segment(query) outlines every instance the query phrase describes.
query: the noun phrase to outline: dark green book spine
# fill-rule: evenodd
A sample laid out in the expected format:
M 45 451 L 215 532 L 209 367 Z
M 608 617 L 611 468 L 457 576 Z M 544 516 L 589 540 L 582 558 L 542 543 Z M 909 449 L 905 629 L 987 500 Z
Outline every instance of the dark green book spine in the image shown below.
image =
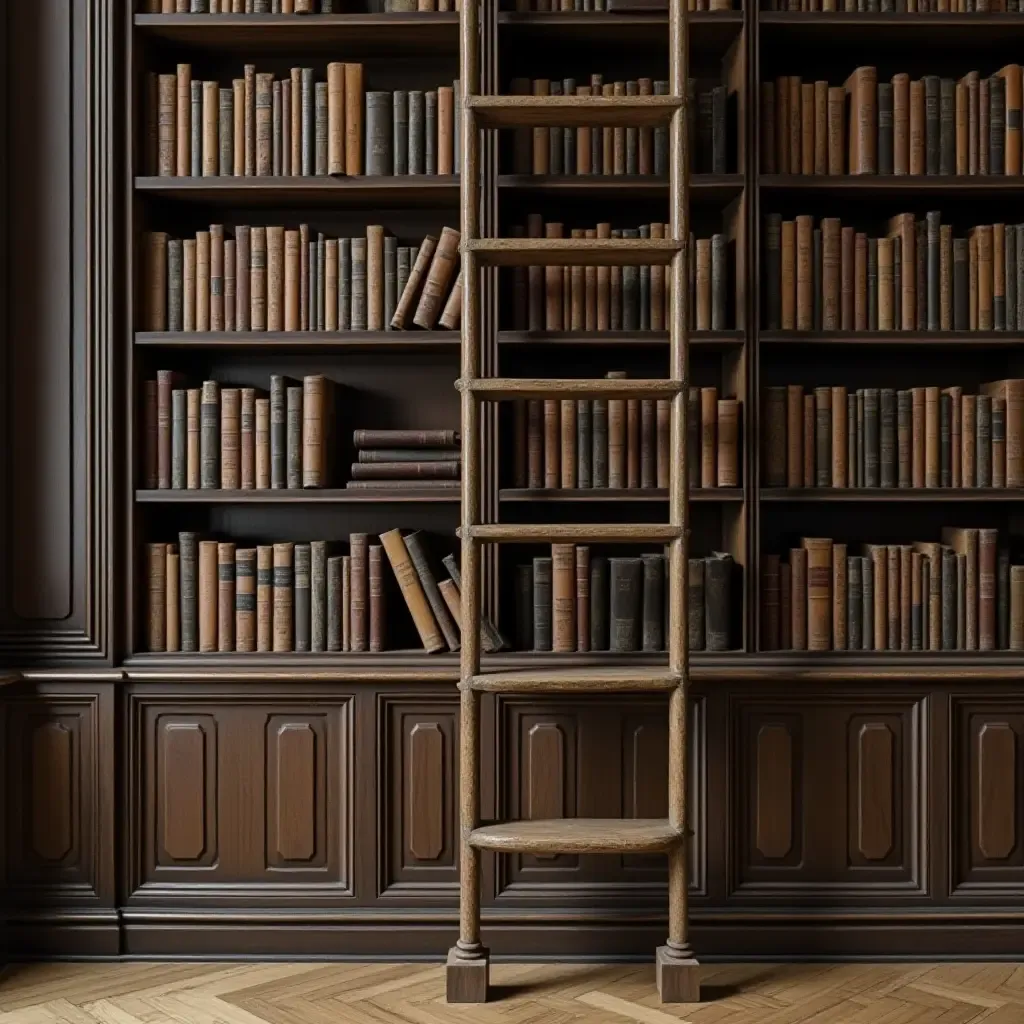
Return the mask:
M 912 484 L 912 393 L 908 390 L 902 390 L 897 393 L 897 471 L 898 475 L 897 486 L 901 488 L 910 488 Z
M 688 647 L 690 651 L 704 651 L 706 634 L 705 617 L 705 558 L 690 558 L 688 568 Z
M 425 107 L 424 158 L 425 171 L 426 175 L 437 175 L 437 133 L 438 129 L 437 112 L 437 94 L 435 90 L 425 92 Z
M 352 247 L 350 238 L 339 238 L 338 243 L 339 254 L 338 259 L 338 325 L 339 331 L 347 331 L 352 329 Z
M 286 389 L 286 483 L 288 489 L 302 488 L 302 433 L 303 411 L 303 387 L 292 386 Z
M 171 487 L 175 489 L 185 489 L 187 485 L 187 392 L 181 389 L 173 389 L 172 394 L 171 473 Z
M 979 394 L 976 401 L 976 487 L 990 487 L 992 482 L 992 400 L 990 396 Z
M 287 485 L 286 457 L 287 453 L 286 441 L 287 401 L 285 379 L 278 375 L 272 375 L 270 387 L 270 441 L 271 483 L 272 489 L 284 489 Z
M 327 596 L 326 600 L 327 616 L 327 652 L 338 652 L 342 651 L 343 581 L 344 558 L 340 556 L 328 558 L 327 567 Z
M 389 175 L 393 168 L 392 145 L 392 93 L 383 91 L 369 91 L 365 95 L 366 165 L 366 175 L 371 176 L 380 176 Z
M 734 563 L 730 554 L 716 552 L 705 560 L 705 618 L 706 632 L 705 649 L 716 653 L 730 649 L 731 585 Z
M 590 400 L 577 400 L 576 420 L 577 430 L 577 486 L 582 489 L 588 489 L 593 486 L 592 469 L 592 449 L 593 445 L 591 411 L 592 405 Z
M 609 612 L 610 580 L 609 559 L 603 556 L 595 556 L 591 558 L 590 576 L 591 620 L 590 651 L 607 651 L 609 647 Z
M 533 559 L 533 651 L 550 651 L 552 647 L 552 559 L 548 557 L 538 557 Z
M 989 153 L 989 175 L 1001 175 L 1005 174 L 1004 151 L 1005 129 L 1005 79 L 994 75 L 989 81 L 990 116 L 989 121 L 990 134 Z
M 198 538 L 195 532 L 179 532 L 179 541 L 180 601 L 181 651 L 186 652 L 196 652 L 198 648 L 198 604 L 197 571 Z
M 407 175 L 409 171 L 409 93 L 405 90 L 396 90 L 393 94 L 392 101 L 393 105 L 392 124 L 393 133 L 392 146 L 392 166 L 394 175 Z
M 610 571 L 610 650 L 616 653 L 626 653 L 638 650 L 640 636 L 641 604 L 641 559 L 634 557 L 614 557 L 609 559 Z
M 533 564 L 522 564 L 516 566 L 516 589 L 515 593 L 516 601 L 516 650 L 527 651 L 533 649 L 533 631 L 534 627 L 533 606 Z
M 202 385 L 201 404 L 200 462 L 201 472 L 201 489 L 215 489 L 220 487 L 220 400 L 218 383 L 206 380 Z
M 191 80 L 191 176 L 196 177 L 202 176 L 202 141 L 203 127 L 202 102 L 203 82 L 198 80 Z
M 608 488 L 608 470 L 608 401 L 604 399 L 594 399 L 592 405 L 592 487 L 597 488 Z
M 168 331 L 183 331 L 183 242 L 178 239 L 169 239 L 167 247 L 167 264 L 168 286 L 167 308 L 168 312 Z
M 326 176 L 328 169 L 328 94 L 326 81 L 316 83 L 314 89 L 315 117 L 315 175 Z
M 933 75 L 925 75 L 924 79 L 925 93 L 925 143 L 926 175 L 938 175 L 940 171 L 940 136 L 941 128 L 940 105 L 940 79 Z
M 296 543 L 294 550 L 294 581 L 295 651 L 301 653 L 309 652 L 311 648 L 311 552 L 309 543 Z
M 642 641 L 642 650 L 649 652 L 664 650 L 665 555 L 661 554 L 646 554 L 641 557 L 643 578 Z
M 365 237 L 352 237 L 351 245 L 351 331 L 365 331 L 367 327 L 367 242 Z
M 413 259 L 413 248 L 405 246 L 398 246 L 397 251 L 396 282 L 396 290 L 399 297 L 403 294 L 407 283 Z M 388 321 L 389 328 L 390 330 L 390 321 Z
M 310 561 L 311 625 L 310 648 L 312 652 L 324 652 L 327 646 L 327 623 L 328 619 L 327 598 L 328 569 L 327 544 L 323 541 L 313 541 L 310 545 Z
M 410 90 L 408 94 L 408 174 L 413 175 L 421 175 L 426 172 L 425 123 L 425 93 L 420 90 Z
M 233 156 L 234 148 L 233 127 L 234 123 L 233 104 L 233 89 L 220 88 L 219 93 L 219 176 L 233 176 Z

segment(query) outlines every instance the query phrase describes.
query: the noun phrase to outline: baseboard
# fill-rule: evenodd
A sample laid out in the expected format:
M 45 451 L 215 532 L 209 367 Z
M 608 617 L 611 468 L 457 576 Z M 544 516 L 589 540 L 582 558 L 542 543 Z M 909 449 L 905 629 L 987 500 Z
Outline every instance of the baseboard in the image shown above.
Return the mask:
M 51 958 L 350 959 L 443 959 L 456 931 L 456 917 L 448 911 L 359 912 L 158 910 L 129 909 L 85 914 L 58 911 L 20 915 L 7 922 L 8 955 L 13 959 Z M 1024 944 L 1024 915 L 947 911 L 896 913 L 703 911 L 693 919 L 692 942 L 698 958 L 706 960 L 903 960 L 1018 959 Z M 666 935 L 662 918 L 609 913 L 502 912 L 484 913 L 483 934 L 495 958 L 540 960 L 650 960 Z

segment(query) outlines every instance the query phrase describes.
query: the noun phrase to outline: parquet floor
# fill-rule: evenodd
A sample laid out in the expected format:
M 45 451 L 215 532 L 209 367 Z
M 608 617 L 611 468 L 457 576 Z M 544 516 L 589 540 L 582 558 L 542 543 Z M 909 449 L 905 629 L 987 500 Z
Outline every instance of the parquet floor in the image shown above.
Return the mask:
M 484 1006 L 447 1006 L 443 999 L 443 967 L 432 965 L 265 964 L 248 965 L 133 964 L 50 964 L 12 967 L 0 977 L 0 1024 L 305 1024 L 571 1024 L 680 1024 L 939 1024 L 1024 1024 L 1024 966 L 1009 964 L 920 965 L 714 965 L 703 968 L 704 1003 L 662 1008 L 655 995 L 652 967 L 593 965 L 568 966 L 496 965 L 492 969 L 496 1000 Z

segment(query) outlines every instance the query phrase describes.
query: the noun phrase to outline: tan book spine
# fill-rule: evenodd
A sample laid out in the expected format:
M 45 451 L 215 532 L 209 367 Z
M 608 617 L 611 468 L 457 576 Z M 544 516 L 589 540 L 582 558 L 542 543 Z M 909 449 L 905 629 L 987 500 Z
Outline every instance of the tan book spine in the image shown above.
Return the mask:
M 696 239 L 696 300 L 695 327 L 697 331 L 710 330 L 711 324 L 712 285 L 711 274 L 711 239 Z
M 909 92 L 909 174 L 914 175 L 923 175 L 925 171 L 926 149 L 925 96 L 925 85 L 922 79 L 910 81 Z
M 199 581 L 199 649 L 201 653 L 212 653 L 218 649 L 218 544 L 214 541 L 200 541 L 198 561 Z
M 176 113 L 177 132 L 176 143 L 176 175 L 186 177 L 191 175 L 191 64 L 177 64 L 177 90 Z
M 940 472 L 941 468 L 940 451 L 940 389 L 936 387 L 927 387 L 925 393 L 925 488 L 938 488 L 940 484 Z
M 218 617 L 218 652 L 230 652 L 235 650 L 235 621 L 236 587 L 235 568 L 236 544 L 228 542 L 222 542 L 217 545 L 218 558 L 217 569 Z
M 250 323 L 252 331 L 265 331 L 267 327 L 267 229 L 262 227 L 252 227 L 250 238 L 250 254 L 251 262 L 250 285 Z
M 160 176 L 175 176 L 177 165 L 177 75 L 159 75 L 157 81 L 158 90 L 157 167 L 156 173 Z
M 184 239 L 182 245 L 183 256 L 182 305 L 182 325 L 185 332 L 196 332 L 197 294 L 196 296 L 197 281 L 196 276 L 197 244 L 195 239 Z
M 270 176 L 273 172 L 273 90 L 274 78 L 272 74 L 260 73 L 255 75 L 255 134 L 256 140 L 255 163 L 255 172 L 257 176 Z
M 897 175 L 908 175 L 910 167 L 910 76 L 905 73 L 899 73 L 892 77 L 893 96 L 893 173 Z
M 577 628 L 575 599 L 576 583 L 575 579 L 576 569 L 575 545 L 570 543 L 553 543 L 551 547 L 552 557 L 552 651 L 556 653 L 568 653 L 576 650 Z
M 364 81 L 363 65 L 358 63 L 345 63 L 345 173 L 350 176 L 362 174 Z
M 238 548 L 235 553 L 235 592 L 234 615 L 235 650 L 239 652 L 255 652 L 257 647 L 257 597 L 256 593 L 257 551 L 252 548 Z
M 188 489 L 199 489 L 201 480 L 201 456 L 200 452 L 201 438 L 201 393 L 199 389 L 187 389 L 186 396 L 187 434 L 186 441 L 186 485 Z
M 391 322 L 391 327 L 396 330 L 405 329 L 406 323 L 418 300 L 422 285 L 429 270 L 438 239 L 431 235 L 427 235 L 419 247 L 416 258 L 411 268 L 407 282 L 398 301 Z
M 148 623 L 147 650 L 156 653 L 165 652 L 167 648 L 167 579 L 168 545 L 164 543 L 152 543 L 147 545 L 148 561 L 148 586 L 147 617 Z
M 287 332 L 295 332 L 300 330 L 300 283 L 301 273 L 300 234 L 298 230 L 288 230 L 284 232 L 283 303 L 283 330 Z M 336 258 L 338 241 L 334 240 Z
M 791 650 L 808 650 L 808 550 L 801 548 L 790 549 L 789 559 L 791 586 L 790 604 L 791 608 Z
M 845 109 L 846 93 L 844 88 L 840 86 L 827 88 L 827 98 L 828 104 L 827 119 L 828 175 L 842 175 L 845 170 Z
M 210 329 L 215 332 L 225 331 L 225 242 L 223 225 L 211 225 L 210 230 Z
M 803 404 L 803 477 L 802 484 L 804 488 L 813 488 L 816 484 L 815 460 L 816 448 L 816 437 L 815 433 L 816 421 L 816 407 L 814 394 L 804 395 Z
M 912 487 L 917 488 L 922 488 L 926 486 L 926 401 L 925 388 L 911 388 L 912 404 Z
M 560 487 L 565 488 L 576 488 L 577 453 L 577 430 L 576 401 L 571 400 L 561 400 L 560 407 Z
M 241 388 L 240 393 L 241 420 L 240 441 L 240 485 L 242 490 L 251 490 L 255 488 L 256 419 L 255 413 L 256 401 L 254 388 Z
M 883 652 L 888 646 L 888 560 L 886 545 L 869 545 L 873 580 L 873 592 L 874 596 L 873 615 L 874 650 Z
M 210 279 L 210 231 L 198 231 L 196 237 L 196 285 L 195 289 L 196 303 L 195 329 L 199 332 L 210 331 L 210 300 L 211 296 Z
M 367 281 L 366 285 L 367 297 L 367 329 L 373 331 L 381 331 L 385 329 L 384 309 L 384 229 L 382 225 L 367 225 Z
M 273 551 L 273 652 L 291 652 L 294 648 L 294 543 L 274 543 Z
M 399 584 L 403 597 L 411 615 L 425 650 L 430 653 L 449 649 L 439 630 L 407 548 L 399 530 L 395 529 L 380 535 L 380 539 Z
M 255 489 L 270 489 L 271 485 L 270 434 L 270 399 L 256 399 L 255 405 Z
M 460 232 L 446 226 L 442 231 L 435 250 L 429 272 L 424 282 L 422 292 L 413 321 L 419 327 L 428 330 L 433 328 L 441 308 L 441 304 L 448 287 L 453 278 L 458 257 L 460 238 Z
M 236 388 L 224 388 L 221 392 L 220 443 L 221 478 L 220 483 L 221 488 L 227 490 L 240 489 L 241 483 L 240 467 L 241 427 L 240 391 Z
M 246 110 L 245 101 L 245 79 L 232 80 L 233 104 L 233 176 L 245 176 L 245 156 L 246 152 L 245 125 Z
M 437 117 L 438 127 L 437 150 L 437 174 L 442 175 L 452 175 L 454 171 L 454 96 L 452 86 L 440 86 L 437 91 Z M 536 166 L 536 152 L 537 142 L 535 131 L 534 149 Z M 545 138 L 547 138 L 547 129 L 544 129 Z
M 739 487 L 739 443 L 741 402 L 736 399 L 721 399 L 717 404 L 718 431 L 717 446 L 717 486 L 722 487 Z
M 308 375 L 303 378 L 302 429 L 302 484 L 304 488 L 320 488 L 328 485 L 326 452 L 328 411 L 327 381 L 323 375 Z
M 832 539 L 804 538 L 801 545 L 807 551 L 807 649 L 811 651 L 824 651 L 832 649 L 832 598 L 831 592 L 832 576 Z
M 701 488 L 717 487 L 717 462 L 718 404 L 717 389 L 712 387 L 700 388 L 701 432 Z
M 256 623 L 256 651 L 261 652 L 271 652 L 273 645 L 273 548 L 269 545 L 257 546 Z
M 181 610 L 180 587 L 180 555 L 177 550 L 177 544 L 167 544 L 166 574 L 166 652 L 179 652 L 181 648 Z
M 328 175 L 345 175 L 345 82 L 344 63 L 332 62 L 327 65 L 328 108 Z
M 278 332 L 284 330 L 285 250 L 284 228 L 280 226 L 267 226 L 266 231 L 266 327 L 268 331 Z
M 891 331 L 895 329 L 894 314 L 895 310 L 894 283 L 894 239 L 879 237 L 877 241 L 877 257 L 878 331 Z
M 218 137 L 219 115 L 219 87 L 217 82 L 204 81 L 203 85 L 202 100 L 202 144 L 201 163 L 203 176 L 217 176 L 219 172 L 219 144 Z
M 803 421 L 804 396 L 802 385 L 788 385 L 787 390 L 787 424 L 786 428 L 787 472 L 787 488 L 798 489 L 804 485 L 804 466 L 803 443 L 804 436 Z

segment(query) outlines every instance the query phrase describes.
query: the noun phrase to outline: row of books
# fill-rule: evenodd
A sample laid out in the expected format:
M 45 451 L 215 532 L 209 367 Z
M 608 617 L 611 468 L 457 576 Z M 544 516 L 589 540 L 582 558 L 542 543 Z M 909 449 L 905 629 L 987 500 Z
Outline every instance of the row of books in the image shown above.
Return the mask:
M 668 175 L 668 127 L 626 127 L 588 128 L 543 127 L 515 129 L 513 156 L 515 173 L 547 175 Z M 696 172 L 727 173 L 727 89 L 722 85 L 698 92 L 696 78 L 688 81 L 690 95 L 688 130 L 692 170 Z M 624 81 L 605 82 L 602 75 L 594 74 L 580 85 L 574 77 L 561 80 L 517 78 L 511 80 L 510 90 L 513 95 L 625 96 L 668 95 L 669 81 L 646 78 Z
M 353 438 L 358 460 L 350 466 L 351 479 L 345 484 L 347 489 L 380 488 L 421 488 L 458 489 L 461 485 L 461 442 L 458 430 L 355 430 Z
M 159 176 L 265 176 L 455 174 L 458 162 L 458 83 L 433 90 L 364 91 L 362 64 L 328 63 L 326 81 L 314 81 L 314 68 L 292 68 L 290 78 L 277 80 L 272 73 L 257 73 L 253 64 L 244 66 L 244 78 L 234 79 L 230 88 L 223 88 L 215 81 L 192 80 L 190 64 L 178 64 L 176 74 L 149 75 L 147 173 Z
M 797 76 L 783 76 L 761 85 L 761 172 L 772 174 L 1021 175 L 1022 68 L 1010 63 L 988 78 L 973 71 L 958 80 L 929 75 L 913 81 L 907 73 L 894 74 L 890 82 L 878 82 L 876 67 L 858 67 L 841 86 L 832 86 L 826 81 L 804 82 Z
M 142 325 L 148 331 L 324 331 L 399 330 L 413 327 L 459 329 L 462 301 L 461 272 L 457 272 L 460 232 L 446 226 L 437 237 L 429 234 L 419 246 L 403 246 L 380 225 L 368 225 L 366 237 L 338 238 L 313 237 L 306 224 L 297 228 L 236 226 L 233 238 L 226 236 L 224 225 L 213 225 L 192 239 L 174 239 L 164 232 L 147 232 L 144 241 Z
M 515 267 L 512 272 L 514 329 L 540 331 L 666 330 L 670 315 L 670 271 L 664 266 L 532 267 Z M 717 233 L 710 238 L 690 240 L 697 257 L 689 262 L 690 328 L 700 330 L 726 330 L 731 324 L 728 296 L 730 288 L 729 255 L 730 238 Z M 660 223 L 645 224 L 633 229 L 614 229 L 606 222 L 587 229 L 566 229 L 563 223 L 545 222 L 540 214 L 528 216 L 526 227 L 512 227 L 512 236 L 559 238 L 671 238 L 668 224 Z
M 1024 7 L 1018 7 L 1019 0 L 767 0 L 765 9 L 775 11 L 825 12 L 896 13 L 959 13 L 974 14 L 1002 13 L 1024 11 Z
M 307 15 L 341 13 L 350 13 L 351 7 L 340 0 L 141 0 L 142 13 L 238 14 L 294 14 Z M 459 11 L 461 0 L 368 0 L 368 13 L 403 13 L 421 11 Z
M 668 618 L 667 555 L 662 552 L 623 557 L 592 554 L 590 546 L 553 542 L 550 554 L 516 566 L 516 635 L 517 649 L 559 653 L 598 651 L 621 653 L 665 650 Z M 690 649 L 695 650 L 724 651 L 733 648 L 731 590 L 735 564 L 730 554 L 716 553 L 706 558 L 690 558 L 688 576 Z
M 967 394 L 962 387 L 916 387 L 912 389 L 817 387 L 807 394 L 801 385 L 767 388 L 764 419 L 764 482 L 767 487 L 906 488 L 999 488 L 1024 486 L 1024 379 L 1009 379 L 983 384 L 979 394 Z
M 387 649 L 388 626 L 395 626 L 395 614 L 387 607 L 389 593 L 394 587 L 383 566 L 386 555 L 398 590 L 427 653 L 460 649 L 460 568 L 451 554 L 442 559 L 449 578 L 441 578 L 425 535 L 418 531 L 404 536 L 399 529 L 381 533 L 378 545 L 365 533 L 351 533 L 346 555 L 326 541 L 286 542 L 244 548 L 235 543 L 200 539 L 196 532 L 180 532 L 177 542 L 147 544 L 147 649 L 151 652 L 378 652 Z M 483 649 L 495 652 L 508 644 L 486 617 L 481 630 Z
M 1009 550 L 1000 546 L 996 529 L 943 528 L 941 540 L 907 544 L 864 544 L 859 555 L 848 553 L 855 548 L 828 538 L 805 538 L 785 556 L 765 555 L 762 571 L 762 650 L 881 651 L 1024 650 L 1024 565 L 1011 565 Z
M 647 489 L 668 487 L 670 459 L 670 403 L 666 400 L 641 399 L 549 400 L 515 401 L 514 406 L 514 487 L 538 489 L 584 488 Z M 718 398 L 717 388 L 691 388 L 688 397 L 690 486 L 695 487 L 740 487 L 739 447 L 741 400 Z M 625 372 L 613 371 L 606 375 L 625 377 Z
M 803 215 L 789 221 L 774 213 L 765 218 L 765 258 L 766 326 L 771 329 L 806 331 L 859 330 L 905 330 L 1014 331 L 1024 324 L 1024 225 L 992 224 L 973 226 L 965 236 L 953 237 L 953 226 L 941 223 L 941 212 L 929 211 L 922 220 L 907 212 L 888 219 L 884 234 L 876 237 L 841 224 L 839 218 L 823 218 L 815 228 L 813 216 Z

